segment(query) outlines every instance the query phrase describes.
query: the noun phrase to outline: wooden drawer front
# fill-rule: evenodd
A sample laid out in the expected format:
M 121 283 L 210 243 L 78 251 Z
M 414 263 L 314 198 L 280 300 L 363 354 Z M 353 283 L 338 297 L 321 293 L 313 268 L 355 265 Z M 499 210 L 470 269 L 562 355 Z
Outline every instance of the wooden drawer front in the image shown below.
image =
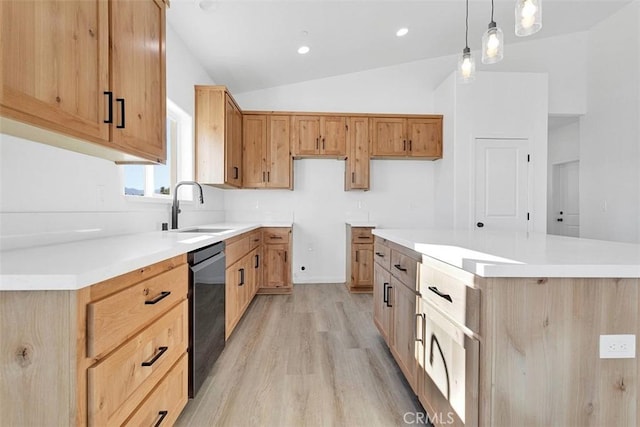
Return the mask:
M 369 228 L 356 227 L 351 229 L 352 235 L 352 243 L 373 243 L 374 239 L 372 234 L 372 230 L 373 229 Z
M 408 288 L 415 290 L 419 290 L 419 284 L 417 281 L 417 270 L 419 262 L 411 257 L 392 249 L 391 252 L 391 261 L 390 272 L 404 283 Z
M 374 258 L 375 262 L 381 265 L 384 269 L 390 270 L 391 266 L 391 249 L 380 242 L 376 240 L 374 247 Z
M 465 283 L 474 282 L 471 280 L 465 280 L 465 277 L 456 277 L 446 272 L 427 261 L 421 265 L 420 282 L 420 292 L 422 296 L 449 316 L 458 323 L 466 326 L 474 332 L 479 332 L 480 290 L 470 287 Z M 459 269 L 463 276 L 465 275 L 474 276 Z
M 111 350 L 132 336 L 142 327 L 171 307 L 181 300 L 186 299 L 188 288 L 188 265 L 184 264 L 174 269 L 139 283 L 96 302 L 87 305 L 87 352 L 89 357 L 95 357 Z
M 279 228 L 267 228 L 263 229 L 263 242 L 266 244 L 278 244 L 289 243 L 291 228 L 285 227 Z
M 249 236 L 249 250 L 253 250 L 258 247 L 262 244 L 262 231 L 260 230 L 256 230 L 252 232 L 251 232 Z
M 95 426 L 110 425 L 120 425 L 181 356 L 186 354 L 188 343 L 188 304 L 185 300 L 97 364 L 88 369 L 88 407 L 90 424 Z
M 187 394 L 188 380 L 188 359 L 186 353 L 182 357 L 145 400 L 130 418 L 125 422 L 124 426 L 172 426 L 175 422 L 183 409 L 186 405 L 188 398 Z
M 237 237 L 230 243 L 226 244 L 225 248 L 226 262 L 226 268 L 232 265 L 244 256 L 244 255 L 250 251 L 251 243 L 250 235 L 246 233 Z

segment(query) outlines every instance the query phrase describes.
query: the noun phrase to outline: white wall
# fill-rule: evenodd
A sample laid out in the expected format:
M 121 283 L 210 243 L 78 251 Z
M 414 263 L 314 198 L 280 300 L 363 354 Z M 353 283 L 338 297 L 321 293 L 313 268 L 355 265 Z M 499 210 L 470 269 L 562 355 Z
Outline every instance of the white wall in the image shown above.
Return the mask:
M 532 214 L 530 230 L 545 233 L 546 229 L 547 136 L 548 101 L 547 90 L 547 74 L 530 73 L 478 72 L 476 79 L 472 84 L 458 84 L 452 74 L 436 91 L 435 107 L 447 111 L 454 124 L 445 128 L 444 142 L 446 159 L 435 172 L 437 200 L 436 223 L 442 226 L 460 228 L 471 228 L 475 222 L 474 188 L 475 138 L 499 138 L 528 139 L 531 157 L 530 170 L 530 201 L 529 210 Z
M 635 1 L 593 28 L 588 34 L 588 81 L 587 90 L 588 112 L 581 120 L 580 175 L 580 185 L 581 237 L 640 242 L 640 31 L 640 1 Z
M 112 162 L 7 135 L 0 133 L 0 246 L 4 249 L 22 246 L 77 240 L 115 234 L 159 230 L 162 222 L 170 222 L 170 202 L 156 203 L 139 201 L 123 197 L 123 180 L 121 168 Z M 188 49 L 169 26 L 167 32 L 167 51 L 172 52 L 167 65 L 167 96 L 188 113 L 193 114 L 193 85 L 213 83 L 198 63 L 188 53 Z M 180 219 L 182 225 L 186 225 L 223 220 L 223 191 L 211 188 L 205 188 L 205 205 L 183 203 L 183 212 Z

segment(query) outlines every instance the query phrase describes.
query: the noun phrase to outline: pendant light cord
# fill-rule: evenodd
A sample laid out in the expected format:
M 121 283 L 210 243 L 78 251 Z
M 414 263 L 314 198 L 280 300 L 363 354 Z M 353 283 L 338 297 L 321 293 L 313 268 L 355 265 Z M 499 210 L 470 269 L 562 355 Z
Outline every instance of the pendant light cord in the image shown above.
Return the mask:
M 465 30 L 465 47 L 468 48 L 468 26 L 469 6 L 469 0 L 466 0 L 466 7 Z
M 494 22 L 494 0 L 491 0 L 491 22 Z

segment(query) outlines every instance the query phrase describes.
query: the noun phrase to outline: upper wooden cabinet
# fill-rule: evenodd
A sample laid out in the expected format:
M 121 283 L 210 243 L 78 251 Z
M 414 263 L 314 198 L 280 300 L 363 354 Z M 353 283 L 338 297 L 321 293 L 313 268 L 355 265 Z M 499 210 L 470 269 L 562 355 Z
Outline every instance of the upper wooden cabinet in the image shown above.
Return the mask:
M 243 158 L 244 164 L 243 187 L 248 188 L 271 188 L 292 189 L 292 160 L 289 146 L 290 136 L 290 117 L 286 115 L 248 114 L 243 116 Z
M 433 116 L 429 117 L 372 117 L 372 133 L 371 158 L 386 158 L 409 157 L 414 158 L 437 159 L 442 157 L 442 116 Z
M 196 145 L 196 180 L 204 184 L 226 188 L 240 188 L 242 184 L 242 114 L 239 108 L 224 86 L 195 86 L 196 103 L 195 117 L 196 129 L 195 135 Z
M 349 117 L 347 120 L 347 156 L 345 168 L 345 191 L 356 189 L 368 190 L 370 186 L 369 163 L 369 117 Z
M 67 0 L 28 2 L 17 0 L 0 1 L 2 52 L 2 84 L 0 88 L 0 113 L 4 132 L 116 161 L 135 162 L 164 162 L 166 158 L 165 123 L 165 3 L 158 0 L 133 1 Z
M 342 158 L 346 156 L 346 116 L 314 115 L 293 115 L 292 121 L 291 149 L 293 157 L 324 157 L 322 156 Z

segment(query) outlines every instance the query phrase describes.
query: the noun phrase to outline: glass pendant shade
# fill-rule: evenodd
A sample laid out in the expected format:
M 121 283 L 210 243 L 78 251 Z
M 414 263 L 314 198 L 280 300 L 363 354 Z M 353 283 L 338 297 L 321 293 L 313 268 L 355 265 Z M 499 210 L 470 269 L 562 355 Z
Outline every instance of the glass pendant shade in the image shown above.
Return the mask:
M 542 28 L 542 15 L 541 0 L 516 0 L 515 17 L 515 34 L 518 36 L 527 36 L 536 33 Z
M 472 82 L 475 78 L 475 63 L 473 57 L 469 48 L 466 46 L 459 58 L 458 63 L 458 80 L 463 83 Z
M 482 41 L 482 64 L 491 64 L 496 63 L 503 59 L 504 53 L 504 39 L 502 30 L 497 27 L 496 23 L 492 21 L 489 25 L 488 30 L 483 34 Z

